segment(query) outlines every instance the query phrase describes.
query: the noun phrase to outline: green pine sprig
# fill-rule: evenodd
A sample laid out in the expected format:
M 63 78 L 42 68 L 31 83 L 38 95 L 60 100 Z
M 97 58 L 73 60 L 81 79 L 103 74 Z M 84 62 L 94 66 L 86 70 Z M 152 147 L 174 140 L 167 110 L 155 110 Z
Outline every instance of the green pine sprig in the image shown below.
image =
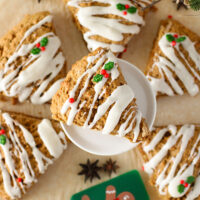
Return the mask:
M 189 0 L 189 2 L 190 8 L 194 10 L 195 11 L 196 11 L 200 10 L 200 0 Z

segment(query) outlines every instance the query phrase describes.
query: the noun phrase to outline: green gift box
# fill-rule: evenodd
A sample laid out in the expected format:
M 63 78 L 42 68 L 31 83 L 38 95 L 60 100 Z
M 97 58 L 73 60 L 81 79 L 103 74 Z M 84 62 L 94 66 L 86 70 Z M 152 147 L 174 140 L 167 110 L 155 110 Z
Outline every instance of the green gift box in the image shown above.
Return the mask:
M 138 171 L 137 170 L 133 170 L 133 171 L 128 172 L 117 177 L 109 180 L 107 181 L 75 194 L 71 197 L 71 200 L 149 200 L 149 197 L 144 185 L 144 184 Z

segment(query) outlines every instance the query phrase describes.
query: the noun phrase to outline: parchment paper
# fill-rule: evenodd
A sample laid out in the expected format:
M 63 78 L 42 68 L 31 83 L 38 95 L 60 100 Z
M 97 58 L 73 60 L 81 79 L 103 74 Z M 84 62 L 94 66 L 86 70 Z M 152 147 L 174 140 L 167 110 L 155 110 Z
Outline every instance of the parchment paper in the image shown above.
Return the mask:
M 60 37 L 62 42 L 62 47 L 67 60 L 68 68 L 77 60 L 88 53 L 87 49 L 81 34 L 73 23 L 69 12 L 66 10 L 62 0 L 41 0 L 41 4 L 35 0 L 0 0 L 0 38 L 18 22 L 22 19 L 25 14 L 38 12 L 39 11 L 48 10 L 52 12 L 54 16 L 54 22 L 57 33 Z M 32 187 L 22 200 L 69 200 L 71 195 L 84 189 L 108 179 L 108 175 L 103 175 L 102 180 L 96 180 L 92 183 L 84 183 L 84 178 L 76 175 L 80 171 L 79 162 L 85 163 L 88 157 L 92 160 L 99 159 L 101 164 L 109 157 L 94 156 L 83 151 L 72 144 L 69 144 L 67 149 L 61 157 L 48 169 L 46 173 L 39 178 L 39 183 Z M 180 21 L 197 33 L 200 33 L 200 12 L 182 10 L 177 12 L 175 6 L 171 0 L 162 0 L 157 6 L 157 12 L 149 13 L 146 18 L 146 26 L 142 28 L 142 31 L 130 41 L 127 51 L 122 58 L 136 65 L 143 71 L 146 65 L 153 41 L 156 35 L 160 20 L 165 18 L 169 15 L 173 15 L 174 18 Z M 200 95 L 192 98 L 187 96 L 181 97 L 166 97 L 158 99 L 158 110 L 155 125 L 166 125 L 170 123 L 176 124 L 185 123 L 200 123 Z M 153 187 L 148 184 L 148 177 L 141 169 L 141 159 L 136 149 L 112 158 L 117 160 L 120 167 L 116 175 L 111 175 L 113 177 L 132 169 L 138 169 L 140 172 L 147 188 L 149 194 L 152 200 L 159 200 L 157 193 Z M 13 106 L 8 102 L 0 102 L 0 109 L 16 111 L 29 114 L 35 116 L 50 117 L 49 105 L 38 106 L 34 106 L 27 103 Z

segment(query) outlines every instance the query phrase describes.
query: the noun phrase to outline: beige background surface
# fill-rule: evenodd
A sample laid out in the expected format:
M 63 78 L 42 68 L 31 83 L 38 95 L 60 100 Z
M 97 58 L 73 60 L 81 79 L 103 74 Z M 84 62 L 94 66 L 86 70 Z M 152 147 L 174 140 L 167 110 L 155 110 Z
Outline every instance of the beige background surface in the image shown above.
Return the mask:
M 35 0 L 0 0 L 0 36 L 4 35 L 13 26 L 26 14 L 44 10 L 48 10 L 52 12 L 54 16 L 54 21 L 57 33 L 60 37 L 62 42 L 62 47 L 67 60 L 68 68 L 78 59 L 87 54 L 88 52 L 82 38 L 82 36 L 73 23 L 69 12 L 66 10 L 62 0 L 41 0 L 40 4 Z M 69 200 L 72 194 L 90 186 L 108 179 L 108 175 L 104 175 L 100 181 L 94 181 L 91 185 L 88 181 L 85 185 L 83 177 L 76 176 L 80 169 L 78 163 L 85 162 L 88 157 L 92 160 L 99 159 L 102 164 L 108 157 L 95 156 L 82 151 L 72 144 L 68 144 L 68 148 L 58 161 L 52 166 L 50 166 L 46 173 L 40 178 L 38 183 L 30 189 L 30 192 L 22 200 Z M 171 3 L 171 0 L 163 0 L 157 5 L 158 11 L 154 13 L 149 13 L 146 18 L 146 26 L 142 28 L 141 33 L 133 38 L 129 44 L 128 49 L 123 58 L 131 62 L 137 66 L 142 70 L 144 70 L 153 41 L 156 35 L 160 20 L 165 18 L 170 14 L 197 33 L 200 33 L 200 13 L 182 10 L 177 12 L 174 4 Z M 192 98 L 187 96 L 170 98 L 167 97 L 159 99 L 157 115 L 155 123 L 156 125 L 188 123 L 200 123 L 200 94 L 196 97 Z M 140 157 L 136 149 L 117 156 L 113 156 L 113 159 L 116 159 L 121 168 L 118 170 L 117 175 L 132 169 L 138 169 L 141 173 L 149 194 L 152 200 L 158 200 L 160 199 L 153 188 L 148 183 L 148 177 L 141 169 L 142 166 Z M 10 103 L 0 102 L 0 108 L 7 110 L 13 110 L 37 116 L 50 117 L 49 106 L 35 106 L 28 104 L 24 104 L 13 106 Z

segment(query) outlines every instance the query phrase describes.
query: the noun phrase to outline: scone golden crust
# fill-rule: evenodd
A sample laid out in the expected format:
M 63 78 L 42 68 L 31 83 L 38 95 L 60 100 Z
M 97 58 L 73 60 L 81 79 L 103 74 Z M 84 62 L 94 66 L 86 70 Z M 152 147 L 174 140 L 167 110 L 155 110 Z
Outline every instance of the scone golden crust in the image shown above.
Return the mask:
M 65 76 L 65 61 L 60 47 L 61 43 L 59 39 L 55 34 L 52 22 L 52 17 L 49 12 L 42 12 L 25 16 L 23 20 L 2 38 L 0 40 L 0 93 L 8 97 L 17 98 L 21 102 L 28 100 L 35 104 L 40 104 L 49 102 L 59 87 L 63 77 Z
M 89 50 L 93 51 L 99 47 L 105 48 L 109 48 L 113 53 L 118 54 L 124 52 L 127 45 L 132 36 L 136 34 L 140 31 L 142 25 L 144 25 L 144 16 L 145 12 L 141 8 L 146 6 L 152 2 L 151 0 L 145 1 L 140 0 L 135 3 L 131 0 L 108 0 L 110 1 L 102 0 L 92 0 L 88 1 L 82 0 L 64 0 L 72 14 L 75 22 L 78 28 L 82 33 Z
M 52 164 L 54 160 L 58 158 L 66 147 L 67 143 L 66 137 L 60 128 L 57 122 L 44 119 L 35 118 L 25 115 L 14 113 L 0 112 L 0 123 L 1 131 L 0 140 L 0 198 L 6 200 L 14 199 L 18 199 L 36 182 L 39 175 L 44 173 L 47 168 L 49 164 Z
M 184 26 L 177 21 L 172 19 L 168 19 L 161 22 L 161 24 L 151 53 L 147 67 L 146 74 L 154 90 L 156 95 L 167 95 L 171 96 L 178 95 L 182 95 L 186 93 L 192 96 L 196 95 L 199 92 L 200 84 L 200 37 Z
M 144 171 L 150 175 L 150 180 L 151 184 L 157 188 L 162 199 L 179 200 L 200 200 L 200 133 L 200 126 L 187 124 L 185 125 L 171 125 L 164 127 L 155 127 L 150 136 L 141 144 L 140 143 L 139 149 L 145 162 L 143 166 Z
M 88 127 L 92 129 L 101 130 L 103 134 L 110 134 L 124 136 L 134 142 L 140 140 L 148 134 L 148 129 L 146 123 L 137 107 L 133 91 L 126 83 L 118 65 L 116 58 L 110 51 L 100 48 L 99 48 L 75 63 L 72 67 L 63 83 L 61 83 L 61 87 L 52 99 L 51 112 L 54 119 L 65 122 L 69 125 L 75 124 L 81 126 Z

